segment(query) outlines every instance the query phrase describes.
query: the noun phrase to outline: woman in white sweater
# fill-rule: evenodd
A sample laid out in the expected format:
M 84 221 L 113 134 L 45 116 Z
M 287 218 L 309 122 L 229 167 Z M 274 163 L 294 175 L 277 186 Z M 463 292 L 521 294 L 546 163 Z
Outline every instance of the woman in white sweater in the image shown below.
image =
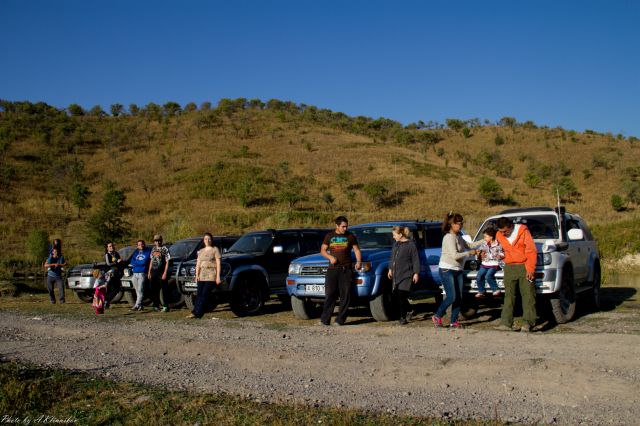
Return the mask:
M 444 235 L 442 245 L 442 251 L 439 264 L 439 271 L 442 283 L 446 296 L 440 305 L 432 319 L 433 322 L 436 327 L 442 327 L 442 318 L 449 306 L 452 305 L 452 310 L 450 323 L 450 327 L 457 328 L 461 327 L 458 320 L 462 298 L 463 286 L 463 262 L 466 257 L 477 254 L 477 250 L 472 249 L 483 242 L 482 241 L 470 244 L 465 241 L 460 234 L 464 223 L 462 215 L 455 213 L 448 213 L 443 221 L 442 230 Z

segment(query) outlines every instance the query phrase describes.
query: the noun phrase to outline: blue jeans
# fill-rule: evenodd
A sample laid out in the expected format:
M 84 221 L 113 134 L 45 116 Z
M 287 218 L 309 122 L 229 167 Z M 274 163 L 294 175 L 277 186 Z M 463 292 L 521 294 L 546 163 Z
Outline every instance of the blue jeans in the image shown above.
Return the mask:
M 493 268 L 481 267 L 478 271 L 476 280 L 479 293 L 485 293 L 485 279 L 492 291 L 495 292 L 499 290 L 497 283 L 495 279 L 495 275 L 499 268 Z
M 446 296 L 435 313 L 435 316 L 442 318 L 449 306 L 452 305 L 451 322 L 452 323 L 456 322 L 460 311 L 462 299 L 463 287 L 463 276 L 464 272 L 460 271 L 440 268 L 439 271 L 443 286 Z

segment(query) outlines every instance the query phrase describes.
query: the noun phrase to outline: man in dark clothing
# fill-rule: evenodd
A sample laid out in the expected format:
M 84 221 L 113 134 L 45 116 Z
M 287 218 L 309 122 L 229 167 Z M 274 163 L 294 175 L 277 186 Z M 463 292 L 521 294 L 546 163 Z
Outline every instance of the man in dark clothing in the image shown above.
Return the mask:
M 160 310 L 160 290 L 162 290 L 164 301 L 165 302 L 162 309 L 163 312 L 169 312 L 169 307 L 166 302 L 169 300 L 168 276 L 169 262 L 171 257 L 168 248 L 163 245 L 163 236 L 158 234 L 154 236 L 154 247 L 151 252 L 150 257 L 150 265 L 148 275 L 150 281 L 151 295 L 154 311 Z
M 346 217 L 340 215 L 335 221 L 336 229 L 325 236 L 321 249 L 321 255 L 330 261 L 325 280 L 325 292 L 326 296 L 323 311 L 321 317 L 321 324 L 329 326 L 332 313 L 339 293 L 340 305 L 338 314 L 335 321 L 337 325 L 342 325 L 346 322 L 347 312 L 349 306 L 352 286 L 352 267 L 351 250 L 355 253 L 356 260 L 355 269 L 360 269 L 362 259 L 356 236 L 347 231 L 348 221 Z

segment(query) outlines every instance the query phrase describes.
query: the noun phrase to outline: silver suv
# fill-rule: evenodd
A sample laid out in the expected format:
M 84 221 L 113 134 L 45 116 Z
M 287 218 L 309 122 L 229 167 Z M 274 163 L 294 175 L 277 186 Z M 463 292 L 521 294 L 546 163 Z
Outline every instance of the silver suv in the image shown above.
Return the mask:
M 510 218 L 516 223 L 526 224 L 538 248 L 538 258 L 535 274 L 536 293 L 548 298 L 555 321 L 560 324 L 570 321 L 575 316 L 577 294 L 588 292 L 590 301 L 594 308 L 599 309 L 600 303 L 601 267 L 598 246 L 584 220 L 578 215 L 565 212 L 564 207 L 554 209 L 546 207 L 508 209 L 488 218 L 479 228 L 474 240 L 478 242 L 483 236 L 483 231 L 490 226 L 495 226 L 496 221 L 502 216 Z M 466 282 L 467 292 L 477 293 L 476 275 L 479 264 L 475 259 L 467 262 L 468 270 Z M 499 287 L 503 290 L 503 271 L 499 270 L 495 276 Z

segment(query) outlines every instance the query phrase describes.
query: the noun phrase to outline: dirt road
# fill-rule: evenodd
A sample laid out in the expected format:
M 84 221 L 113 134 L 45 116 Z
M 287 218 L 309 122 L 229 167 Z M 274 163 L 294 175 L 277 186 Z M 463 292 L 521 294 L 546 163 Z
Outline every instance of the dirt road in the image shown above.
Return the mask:
M 83 316 L 82 320 L 53 312 L 37 316 L 0 306 L 0 354 L 3 359 L 16 359 L 46 366 L 85 371 L 112 378 L 165 386 L 169 389 L 188 389 L 209 392 L 227 392 L 256 400 L 354 407 L 387 412 L 455 418 L 491 418 L 524 423 L 595 424 L 637 424 L 640 414 L 640 336 L 619 328 L 618 333 L 586 332 L 593 321 L 615 323 L 616 312 L 592 314 L 581 332 L 508 333 L 473 327 L 462 330 L 434 329 L 421 320 L 406 326 L 367 324 L 325 327 L 317 325 L 286 325 L 247 319 L 208 318 L 191 322 L 177 317 L 169 320 L 159 314 L 135 317 Z

